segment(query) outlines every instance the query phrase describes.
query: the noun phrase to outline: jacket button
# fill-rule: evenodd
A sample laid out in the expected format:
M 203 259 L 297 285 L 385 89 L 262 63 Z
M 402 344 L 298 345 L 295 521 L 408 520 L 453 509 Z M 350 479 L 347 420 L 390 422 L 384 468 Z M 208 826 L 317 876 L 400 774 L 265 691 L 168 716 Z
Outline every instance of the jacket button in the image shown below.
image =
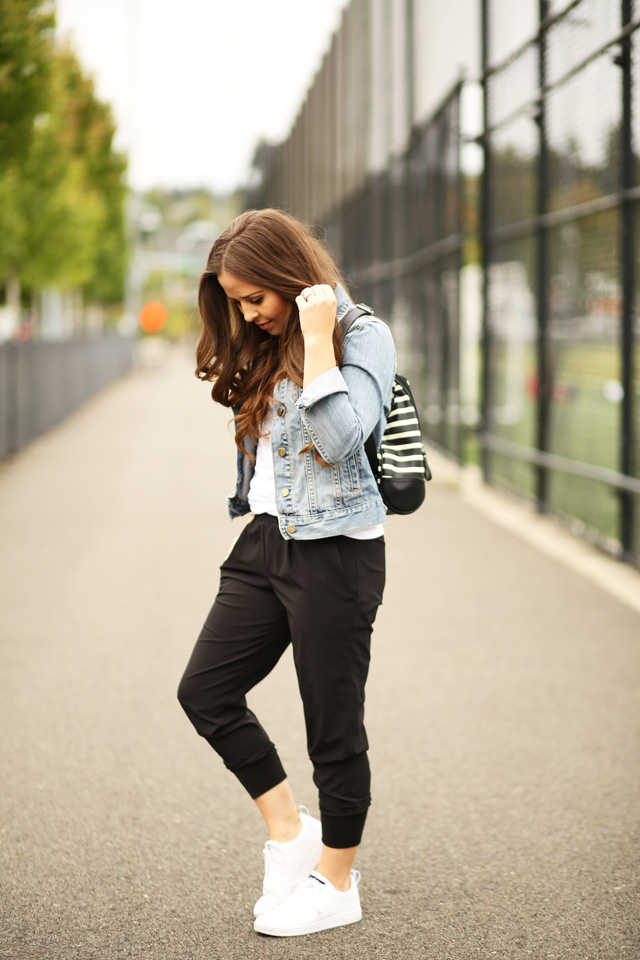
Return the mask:
M 286 498 L 289 494 L 289 489 L 288 487 L 284 487 L 281 491 L 281 495 Z
M 296 532 L 296 528 L 294 524 L 288 524 L 287 529 L 287 533 L 292 534 Z
M 277 415 L 281 418 L 284 414 L 284 408 L 282 407 L 278 407 L 277 411 Z
M 281 447 L 277 449 L 278 456 L 283 457 L 286 455 L 286 451 L 285 448 Z

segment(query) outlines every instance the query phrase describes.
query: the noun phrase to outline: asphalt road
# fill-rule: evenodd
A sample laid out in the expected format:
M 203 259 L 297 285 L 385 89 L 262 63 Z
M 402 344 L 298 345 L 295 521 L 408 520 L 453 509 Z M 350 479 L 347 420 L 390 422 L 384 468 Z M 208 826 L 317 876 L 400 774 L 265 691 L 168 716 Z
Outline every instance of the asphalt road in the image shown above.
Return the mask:
M 260 891 L 264 829 L 256 810 L 204 741 L 196 736 L 174 697 L 179 677 L 217 588 L 218 567 L 240 527 L 226 518 L 223 500 L 233 482 L 234 450 L 225 412 L 214 407 L 183 355 L 155 368 L 141 370 L 115 384 L 0 470 L 1 715 L 0 874 L 2 893 L 0 956 L 12 960 L 253 960 L 257 958 L 432 958 L 436 960 L 638 960 L 640 954 L 638 871 L 639 798 L 640 616 L 578 574 L 497 526 L 462 500 L 455 488 L 435 479 L 420 513 L 388 522 L 388 587 L 376 628 L 367 704 L 374 800 L 357 865 L 362 872 L 363 923 L 309 937 L 279 941 L 253 933 L 251 907 Z M 299 801 L 317 811 L 292 664 L 287 656 L 250 700 L 278 746 Z

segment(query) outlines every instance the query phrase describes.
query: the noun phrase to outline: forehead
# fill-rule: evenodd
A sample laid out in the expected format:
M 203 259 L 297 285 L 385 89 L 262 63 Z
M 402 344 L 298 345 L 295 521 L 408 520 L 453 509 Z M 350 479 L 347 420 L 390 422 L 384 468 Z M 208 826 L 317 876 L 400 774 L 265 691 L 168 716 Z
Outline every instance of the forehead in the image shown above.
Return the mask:
M 262 291 L 260 286 L 249 281 L 244 280 L 236 276 L 225 271 L 221 271 L 218 275 L 218 281 L 229 299 L 243 299 Z

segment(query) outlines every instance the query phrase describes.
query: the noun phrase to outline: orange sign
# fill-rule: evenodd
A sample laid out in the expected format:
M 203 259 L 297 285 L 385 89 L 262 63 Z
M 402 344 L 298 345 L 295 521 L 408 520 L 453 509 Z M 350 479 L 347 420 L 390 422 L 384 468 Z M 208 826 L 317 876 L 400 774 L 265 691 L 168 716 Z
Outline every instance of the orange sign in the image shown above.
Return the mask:
M 161 303 L 156 301 L 152 301 L 145 304 L 141 309 L 138 317 L 140 326 L 144 332 L 150 334 L 159 332 L 163 328 L 167 321 L 168 317 L 168 309 Z

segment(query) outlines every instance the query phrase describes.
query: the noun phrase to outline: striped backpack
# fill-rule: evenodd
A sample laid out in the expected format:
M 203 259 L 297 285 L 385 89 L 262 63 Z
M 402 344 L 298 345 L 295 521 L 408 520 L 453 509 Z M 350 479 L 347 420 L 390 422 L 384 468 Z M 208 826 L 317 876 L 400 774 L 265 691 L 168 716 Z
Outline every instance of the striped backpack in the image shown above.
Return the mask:
M 420 423 L 417 408 L 407 379 L 396 373 L 393 389 L 392 401 L 381 443 L 377 450 L 372 434 L 365 443 L 365 451 L 388 514 L 410 514 L 419 508 L 425 498 L 425 482 L 432 478 L 422 443 Z M 365 304 L 360 303 L 351 308 L 341 323 L 343 335 L 347 333 L 353 322 L 364 314 L 373 315 L 373 310 Z

